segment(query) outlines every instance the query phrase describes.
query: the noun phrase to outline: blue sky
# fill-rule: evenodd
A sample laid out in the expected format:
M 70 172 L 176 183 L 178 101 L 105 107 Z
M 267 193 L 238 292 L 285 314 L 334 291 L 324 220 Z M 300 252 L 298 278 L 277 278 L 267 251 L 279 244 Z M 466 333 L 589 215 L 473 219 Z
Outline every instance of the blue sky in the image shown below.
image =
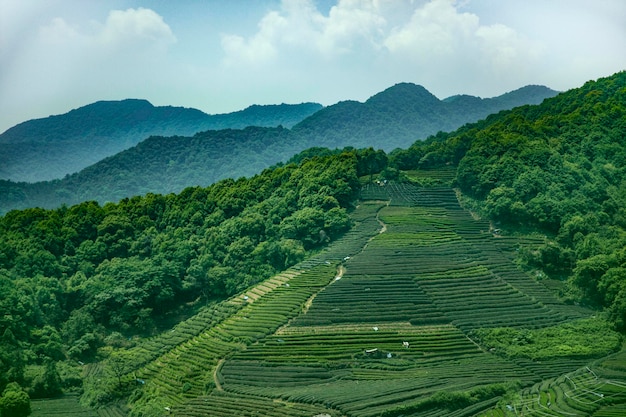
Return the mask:
M 363 100 L 397 82 L 411 82 L 422 85 L 440 98 L 462 93 L 489 98 L 528 84 L 542 84 L 561 91 L 579 86 L 588 81 L 626 69 L 626 0 L 261 0 L 239 1 L 195 0 L 0 0 L 0 132 L 24 120 L 59 114 L 101 99 L 146 98 L 156 105 L 172 105 L 198 108 L 208 113 L 224 113 L 239 110 L 253 104 L 295 103 L 313 101 L 328 105 L 344 99 Z

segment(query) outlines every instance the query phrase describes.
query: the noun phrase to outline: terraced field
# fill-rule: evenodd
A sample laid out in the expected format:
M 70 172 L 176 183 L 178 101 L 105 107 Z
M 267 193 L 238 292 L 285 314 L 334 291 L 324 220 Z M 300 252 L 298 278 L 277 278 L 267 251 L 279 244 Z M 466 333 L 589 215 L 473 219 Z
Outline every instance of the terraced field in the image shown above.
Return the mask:
M 537 243 L 530 239 L 494 236 L 487 222 L 476 220 L 459 206 L 452 188 L 422 188 L 412 185 L 393 183 L 363 187 L 361 206 L 353 213 L 356 224 L 352 231 L 313 258 L 221 304 L 214 306 L 170 332 L 133 350 L 140 366 L 126 377 L 144 382 L 130 405 L 135 415 L 224 416 L 362 416 L 587 415 L 618 416 L 626 402 L 626 355 L 617 354 L 599 363 L 594 356 L 560 354 L 539 360 L 523 356 L 511 356 L 482 345 L 473 337 L 476 329 L 516 329 L 526 331 L 549 329 L 592 315 L 589 311 L 560 303 L 549 289 L 516 268 L 512 261 L 517 246 Z
M 32 400 L 31 405 L 32 417 L 123 417 L 127 415 L 126 410 L 118 405 L 114 405 L 96 410 L 92 410 L 84 406 L 79 403 L 79 398 L 77 394 L 68 394 L 58 398 Z

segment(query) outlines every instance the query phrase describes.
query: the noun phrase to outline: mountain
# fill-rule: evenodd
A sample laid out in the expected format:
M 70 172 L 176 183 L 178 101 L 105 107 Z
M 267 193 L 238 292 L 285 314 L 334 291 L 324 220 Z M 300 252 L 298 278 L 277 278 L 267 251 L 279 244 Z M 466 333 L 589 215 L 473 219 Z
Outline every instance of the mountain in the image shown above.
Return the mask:
M 288 160 L 291 156 L 308 148 L 324 146 L 334 149 L 348 147 L 386 149 L 409 145 L 418 139 L 442 130 L 452 130 L 469 121 L 474 121 L 492 112 L 508 108 L 520 103 L 534 103 L 557 93 L 545 87 L 529 86 L 489 100 L 466 96 L 457 96 L 441 101 L 423 87 L 403 82 L 375 95 L 365 102 L 344 101 L 320 110 L 296 125 L 291 130 L 280 128 L 250 128 L 239 130 L 209 131 L 198 133 L 191 137 L 172 137 L 154 136 L 134 147 L 99 162 L 77 173 L 60 180 L 30 184 L 0 181 L 0 213 L 16 208 L 38 207 L 56 207 L 62 204 L 74 204 L 87 200 L 96 200 L 102 203 L 149 192 L 158 193 L 178 192 L 188 186 L 205 186 L 224 178 L 250 176 L 276 163 Z M 253 106 L 247 111 L 262 110 Z
M 150 136 L 191 136 L 200 131 L 257 126 L 291 126 L 323 107 L 319 104 L 309 103 L 294 105 L 253 105 L 243 110 L 227 114 L 209 115 L 195 109 L 169 106 L 157 107 L 145 100 L 129 99 L 120 101 L 100 101 L 71 111 L 66 114 L 28 121 L 14 126 L 0 135 L 0 178 L 18 181 L 34 182 L 61 178 L 68 174 L 74 173 L 107 157 L 129 148 Z
M 416 139 L 424 139 L 441 131 L 452 131 L 467 123 L 482 119 L 490 114 L 528 104 L 539 104 L 546 98 L 555 96 L 557 92 L 543 86 L 527 86 L 494 98 L 483 99 L 466 95 L 450 97 L 441 101 L 422 86 L 409 83 L 399 83 L 373 96 L 365 102 L 345 101 L 324 108 L 294 126 L 292 130 L 319 146 L 336 147 L 353 146 L 358 148 L 370 146 L 387 151 L 410 146 Z

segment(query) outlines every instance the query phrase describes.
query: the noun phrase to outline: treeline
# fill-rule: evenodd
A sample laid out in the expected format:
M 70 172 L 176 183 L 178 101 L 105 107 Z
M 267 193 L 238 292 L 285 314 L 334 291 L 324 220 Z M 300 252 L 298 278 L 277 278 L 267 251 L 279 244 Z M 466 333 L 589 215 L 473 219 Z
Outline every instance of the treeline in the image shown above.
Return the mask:
M 293 163 L 266 170 L 250 179 L 224 180 L 206 188 L 192 187 L 178 194 L 162 195 L 150 194 L 104 205 L 88 202 L 53 210 L 35 209 L 11 211 L 0 219 L 0 393 L 17 383 L 32 397 L 47 397 L 81 384 L 80 376 L 70 363 L 96 361 L 100 347 L 125 343 L 129 336 L 154 334 L 165 316 L 190 302 L 223 299 L 304 259 L 307 254 L 324 246 L 351 227 L 348 212 L 359 191 L 359 177 L 384 168 L 386 157 L 383 152 L 348 150 L 326 156 L 309 155 L 298 164 Z
M 525 265 L 542 270 L 554 278 L 567 279 L 570 299 L 589 305 L 606 308 L 613 322 L 623 331 L 626 327 L 626 71 L 596 81 L 546 100 L 540 106 L 526 106 L 498 114 L 449 134 L 442 133 L 390 155 L 390 162 L 403 169 L 426 168 L 449 164 L 458 166 L 456 183 L 465 196 L 486 216 L 513 228 L 538 229 L 547 235 L 546 244 L 540 250 L 523 252 Z

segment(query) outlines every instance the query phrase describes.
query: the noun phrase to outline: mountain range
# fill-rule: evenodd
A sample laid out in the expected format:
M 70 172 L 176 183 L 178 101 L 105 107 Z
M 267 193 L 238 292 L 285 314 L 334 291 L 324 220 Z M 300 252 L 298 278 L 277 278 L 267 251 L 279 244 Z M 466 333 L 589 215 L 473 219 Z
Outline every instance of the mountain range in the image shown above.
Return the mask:
M 284 161 L 306 148 L 324 146 L 333 149 L 347 147 L 363 148 L 370 147 L 387 150 L 406 146 L 441 131 L 451 130 L 483 118 L 492 113 L 526 104 L 536 104 L 558 92 L 542 86 L 527 86 L 495 98 L 485 99 L 469 96 L 454 96 L 441 101 L 420 85 L 401 83 L 387 89 L 364 102 L 344 101 L 321 109 L 288 129 L 289 122 L 277 127 L 249 127 L 242 129 L 209 130 L 186 136 L 190 130 L 198 127 L 203 114 L 197 110 L 174 108 L 156 108 L 143 101 L 99 103 L 59 116 L 27 122 L 10 129 L 2 135 L 3 146 L 28 148 L 33 146 L 38 149 L 31 161 L 45 167 L 44 155 L 68 154 L 67 159 L 76 160 L 76 155 L 95 154 L 98 147 L 127 147 L 131 136 L 136 139 L 139 131 L 147 132 L 152 120 L 160 120 L 159 129 L 168 129 L 167 133 L 182 132 L 174 136 L 152 136 L 133 146 L 62 179 L 31 184 L 23 182 L 0 181 L 0 214 L 11 209 L 39 206 L 48 208 L 90 200 L 102 203 L 141 194 L 178 192 L 189 186 L 205 186 L 222 179 L 253 175 L 270 166 Z M 294 121 L 296 112 L 301 116 L 320 106 L 308 103 L 290 107 L 284 105 L 272 109 L 283 110 L 283 116 L 253 118 L 258 121 Z M 245 111 L 247 115 L 272 110 L 268 107 L 252 106 Z M 37 132 L 48 132 L 39 145 L 32 145 Z M 106 118 L 116 120 L 115 129 L 106 123 Z M 291 119 L 284 116 L 286 108 L 292 110 Z M 229 116 L 232 120 L 253 120 L 249 118 Z M 83 128 L 79 128 L 72 120 L 82 120 Z M 98 142 L 94 138 L 106 137 L 106 132 L 116 131 Z M 88 146 L 85 137 L 95 141 Z M 65 136 L 49 132 L 67 132 Z M 142 120 L 133 124 L 131 120 Z
M 119 101 L 100 101 L 71 111 L 65 114 L 27 121 L 10 128 L 0 135 L 0 178 L 15 181 L 35 182 L 57 179 L 76 172 L 105 158 L 129 148 L 151 136 L 193 136 L 196 132 L 253 126 L 281 126 L 290 127 L 323 107 L 316 103 L 268 105 L 253 105 L 243 110 L 225 114 L 210 115 L 192 108 L 166 106 L 156 107 L 146 100 L 127 99 Z
M 353 146 L 357 148 L 368 147 L 390 151 L 396 148 L 406 148 L 416 140 L 423 139 L 440 131 L 448 132 L 456 129 L 464 124 L 477 121 L 497 112 L 528 104 L 539 104 L 546 98 L 554 96 L 557 92 L 544 86 L 529 85 L 497 97 L 484 99 L 466 95 L 458 95 L 440 100 L 422 86 L 409 83 L 399 83 L 373 96 L 363 103 L 352 101 L 344 101 L 324 108 L 294 126 L 292 130 L 319 146 L 334 147 Z

